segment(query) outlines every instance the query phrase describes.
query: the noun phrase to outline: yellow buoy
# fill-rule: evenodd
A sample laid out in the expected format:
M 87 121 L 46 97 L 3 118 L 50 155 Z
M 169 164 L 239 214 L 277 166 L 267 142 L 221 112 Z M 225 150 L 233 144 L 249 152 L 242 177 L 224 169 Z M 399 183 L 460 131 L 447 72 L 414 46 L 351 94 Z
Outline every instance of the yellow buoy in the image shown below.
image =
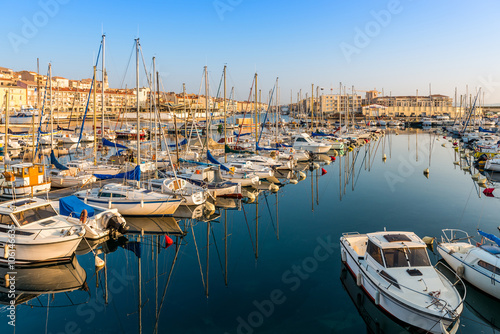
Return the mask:
M 271 192 L 275 193 L 279 191 L 279 186 L 278 186 L 275 184 L 271 184 L 269 188 Z
M 429 174 L 429 168 L 427 168 L 422 172 L 425 174 Z
M 299 171 L 299 180 L 302 181 L 300 180 L 305 180 L 307 176 L 305 175 L 307 174 L 301 171 Z
M 480 178 L 482 179 L 478 179 L 477 182 L 478 184 L 482 185 L 486 184 L 487 180 L 487 178 Z
M 460 150 L 458 149 L 460 148 L 456 147 L 453 149 L 457 152 Z
M 446 147 L 444 142 L 441 146 L 444 147 Z
M 453 163 L 454 165 L 458 165 L 461 163 L 458 161 L 454 161 Z
M 207 201 L 206 200 L 204 210 L 206 215 L 209 216 L 215 213 L 215 205 Z M 248 194 L 252 194 L 253 195 L 252 193 L 248 193 Z
M 290 179 L 289 183 L 290 182 L 292 184 L 297 184 L 298 182 L 298 180 L 294 179 Z
M 470 170 L 470 166 L 464 166 L 462 169 L 465 171 L 469 171 Z
M 471 176 L 471 178 L 475 181 L 477 181 L 481 175 L 480 173 L 477 173 Z

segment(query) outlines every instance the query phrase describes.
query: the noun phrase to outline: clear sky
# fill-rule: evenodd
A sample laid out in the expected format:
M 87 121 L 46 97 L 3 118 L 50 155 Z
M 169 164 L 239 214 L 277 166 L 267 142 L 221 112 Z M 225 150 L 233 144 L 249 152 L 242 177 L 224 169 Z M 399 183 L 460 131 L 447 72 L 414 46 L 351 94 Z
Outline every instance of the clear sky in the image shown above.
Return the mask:
M 371 1 L 298 0 L 276 1 L 251 0 L 113 1 L 42 0 L 38 1 L 2 1 L 0 65 L 15 70 L 36 70 L 36 58 L 40 57 L 40 71 L 45 74 L 48 62 L 52 62 L 53 74 L 71 79 L 91 78 L 93 62 L 98 50 L 102 32 L 106 33 L 106 63 L 111 87 L 135 86 L 135 59 L 133 55 L 126 73 L 135 38 L 139 37 L 148 70 L 153 56 L 157 58 L 157 66 L 165 91 L 181 92 L 184 81 L 188 92 L 197 93 L 200 89 L 204 65 L 208 66 L 210 77 L 210 93 L 216 93 L 224 64 L 228 65 L 228 87 L 234 86 L 237 99 L 247 99 L 255 71 L 259 76 L 259 87 L 265 97 L 278 76 L 282 103 L 290 102 L 291 91 L 295 102 L 299 88 L 310 94 L 312 83 L 324 88 L 324 93 L 338 92 L 339 83 L 360 90 L 378 89 L 388 95 L 415 95 L 417 88 L 420 95 L 427 95 L 431 83 L 432 93 L 453 96 L 457 86 L 459 94 L 464 94 L 467 84 L 471 93 L 483 86 L 487 103 L 500 103 L 500 2 L 494 0 L 464 1 L 407 0 Z

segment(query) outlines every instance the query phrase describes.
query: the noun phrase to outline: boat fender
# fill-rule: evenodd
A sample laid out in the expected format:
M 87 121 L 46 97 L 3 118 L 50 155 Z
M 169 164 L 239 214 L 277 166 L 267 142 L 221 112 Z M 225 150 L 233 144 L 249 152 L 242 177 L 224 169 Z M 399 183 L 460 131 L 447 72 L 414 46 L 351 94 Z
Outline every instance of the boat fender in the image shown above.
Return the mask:
M 344 264 L 347 260 L 347 258 L 345 250 L 342 250 L 341 255 L 341 259 L 343 263 L 344 261 Z
M 108 209 L 111 209 L 112 205 L 111 199 L 109 202 L 108 200 Z
M 86 224 L 87 222 L 88 213 L 86 209 L 83 209 L 81 212 L 79 219 L 81 224 Z
M 375 293 L 375 299 L 374 297 L 375 305 L 377 305 L 377 307 L 380 303 L 380 291 L 377 290 Z
M 356 277 L 356 283 L 358 287 L 362 286 L 362 275 L 359 271 Z
M 462 278 L 464 277 L 465 267 L 463 265 L 459 265 L 458 267 L 457 265 L 457 269 L 456 271 L 458 276 Z
M 144 206 L 144 202 L 145 201 L 141 200 L 141 205 L 140 203 L 142 209 Z
M 100 268 L 104 266 L 105 265 L 105 261 L 100 258 L 100 257 L 96 255 L 95 258 L 95 266 L 96 268 Z
M 7 243 L 5 243 L 4 246 L 4 258 L 7 259 L 9 257 L 8 254 L 9 247 Z

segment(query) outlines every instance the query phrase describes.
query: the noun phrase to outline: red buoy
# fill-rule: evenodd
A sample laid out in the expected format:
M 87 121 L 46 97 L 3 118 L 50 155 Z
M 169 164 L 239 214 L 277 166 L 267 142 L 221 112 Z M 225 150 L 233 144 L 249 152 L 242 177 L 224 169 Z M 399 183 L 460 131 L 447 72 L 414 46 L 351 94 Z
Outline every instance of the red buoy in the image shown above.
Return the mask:
M 327 173 L 327 172 L 323 167 L 322 169 L 322 175 L 328 174 Z
M 331 160 L 331 161 L 335 161 L 336 159 L 336 157 L 334 156 L 330 156 Z
M 483 192 L 485 196 L 490 197 L 494 197 L 493 192 L 495 188 L 485 188 Z
M 165 240 L 166 244 L 165 248 L 167 248 L 173 244 L 173 240 L 167 235 L 165 235 Z

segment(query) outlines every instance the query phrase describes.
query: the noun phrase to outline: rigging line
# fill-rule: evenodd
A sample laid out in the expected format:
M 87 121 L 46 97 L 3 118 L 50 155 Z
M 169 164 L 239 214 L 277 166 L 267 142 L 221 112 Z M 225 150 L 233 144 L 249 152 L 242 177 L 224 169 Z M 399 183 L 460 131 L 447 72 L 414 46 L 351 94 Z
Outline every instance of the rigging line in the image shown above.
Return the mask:
M 246 212 L 243 205 L 242 206 L 243 211 L 245 219 L 245 220 L 249 234 L 252 246 L 252 248 L 255 254 L 255 248 L 251 234 L 250 228 L 249 228 L 247 216 L 246 217 Z
M 124 75 L 120 84 L 120 89 L 123 88 L 124 80 L 125 82 L 127 71 L 128 73 L 129 64 L 130 66 L 132 56 L 135 48 L 135 40 L 134 43 L 132 45 L 131 51 L 127 65 L 125 71 Z
M 462 214 L 459 221 L 459 225 L 461 223 L 464 216 L 465 211 L 467 206 L 470 199 L 471 193 L 472 195 L 472 189 L 473 191 L 474 187 L 472 187 L 466 202 L 463 209 Z
M 47 294 L 48 299 L 47 308 L 46 316 L 45 333 L 47 334 L 48 332 L 48 324 L 49 310 L 50 298 L 50 294 Z
M 193 226 L 191 223 L 191 228 L 193 236 L 193 240 L 195 245 L 197 256 L 198 261 L 200 270 L 200 272 L 202 280 L 203 287 L 205 288 L 205 284 L 203 274 L 200 258 L 198 249 L 197 245 L 193 228 Z
M 357 183 L 359 178 L 361 169 L 363 166 L 363 164 L 366 158 L 368 151 L 367 149 L 365 152 L 365 154 L 363 160 L 360 165 L 354 185 L 356 186 Z
M 271 212 L 270 209 L 268 201 L 268 197 L 266 193 L 264 191 L 264 196 L 268 210 L 270 217 L 273 228 L 275 233 L 277 232 L 276 228 L 274 224 L 274 220 Z
M 224 279 L 224 269 L 221 261 L 221 257 L 219 252 L 213 228 L 213 225 L 209 223 L 208 222 L 206 223 L 210 224 L 210 228 L 211 230 L 214 243 L 218 257 L 219 262 L 221 269 L 221 273 L 223 276 Z

